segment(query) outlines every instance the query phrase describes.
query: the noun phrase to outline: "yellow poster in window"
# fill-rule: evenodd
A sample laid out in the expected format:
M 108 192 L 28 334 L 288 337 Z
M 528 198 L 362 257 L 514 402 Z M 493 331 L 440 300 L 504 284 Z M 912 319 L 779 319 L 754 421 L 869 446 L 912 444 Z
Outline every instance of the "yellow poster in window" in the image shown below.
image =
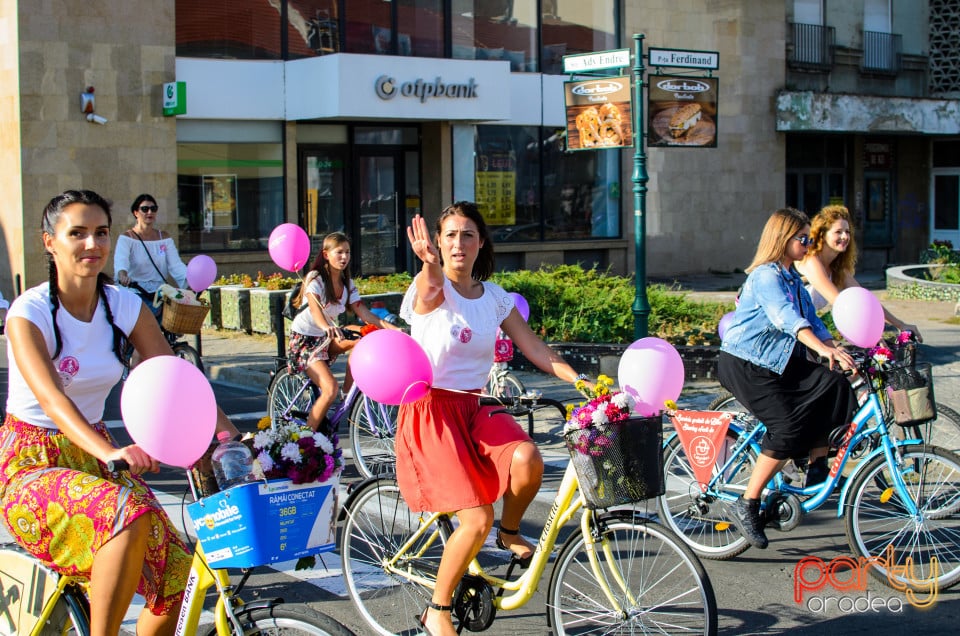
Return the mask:
M 516 221 L 516 174 L 512 171 L 486 171 L 476 173 L 476 203 L 487 225 L 514 225 Z

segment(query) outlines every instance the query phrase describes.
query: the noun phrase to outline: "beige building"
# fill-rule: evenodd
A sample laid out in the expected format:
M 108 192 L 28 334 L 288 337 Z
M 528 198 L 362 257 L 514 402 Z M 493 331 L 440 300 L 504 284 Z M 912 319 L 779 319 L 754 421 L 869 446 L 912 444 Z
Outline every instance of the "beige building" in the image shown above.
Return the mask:
M 924 0 L 660 1 L 428 0 L 386 3 L 369 0 L 240 0 L 230 3 L 176 0 L 0 0 L 2 188 L 0 290 L 9 297 L 47 277 L 38 234 L 40 213 L 48 198 L 67 188 L 91 188 L 114 200 L 114 227 L 128 225 L 130 201 L 143 191 L 160 201 L 159 223 L 176 237 L 184 258 L 203 252 L 216 259 L 220 273 L 275 271 L 264 246 L 271 229 L 281 222 L 298 222 L 314 239 L 339 228 L 353 236 L 358 274 L 384 273 L 413 267 L 403 229 L 412 213 L 432 215 L 453 199 L 481 202 L 493 228 L 501 268 L 533 268 L 543 263 L 584 262 L 627 274 L 635 270 L 634 155 L 632 148 L 568 153 L 562 67 L 563 55 L 634 47 L 632 34 L 643 33 L 644 47 L 715 53 L 718 70 L 646 66 L 648 86 L 661 74 L 717 78 L 716 147 L 646 147 L 645 251 L 649 276 L 741 268 L 748 262 L 768 213 L 788 203 L 812 212 L 830 201 L 843 201 L 858 215 L 858 236 L 868 263 L 910 262 L 933 237 L 960 243 L 956 181 L 960 179 L 958 105 L 957 44 L 942 35 L 958 12 L 956 1 Z M 165 118 L 163 84 L 185 82 L 186 113 Z M 98 125 L 81 109 L 81 94 L 92 86 Z

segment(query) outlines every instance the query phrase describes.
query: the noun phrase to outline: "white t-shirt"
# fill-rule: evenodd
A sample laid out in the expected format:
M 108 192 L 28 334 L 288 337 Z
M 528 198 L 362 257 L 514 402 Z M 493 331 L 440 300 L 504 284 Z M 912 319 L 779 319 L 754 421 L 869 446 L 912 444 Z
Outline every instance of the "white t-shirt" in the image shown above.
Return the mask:
M 417 295 L 415 279 L 408 289 L 402 303 L 400 315 L 411 327 L 411 336 L 424 348 L 433 368 L 433 386 L 437 388 L 463 390 L 478 390 L 484 385 L 494 359 L 494 349 L 500 325 L 514 307 L 514 298 L 499 286 L 489 281 L 483 281 L 483 295 L 476 299 L 467 299 L 459 294 L 448 279 L 444 277 L 444 300 L 441 305 L 428 314 L 418 314 L 413 311 Z
M 56 313 L 62 344 L 61 354 L 52 362 L 59 373 L 66 394 L 76 405 L 88 422 L 95 423 L 102 419 L 106 398 L 122 376 L 123 366 L 113 352 L 113 331 L 107 319 L 103 303 L 99 302 L 91 322 L 84 322 L 77 319 L 61 306 Z M 7 351 L 9 375 L 6 411 L 21 420 L 37 426 L 56 429 L 56 425 L 44 412 L 24 378 L 8 340 Z M 13 302 L 8 313 L 8 319 L 16 317 L 25 318 L 38 327 L 43 335 L 49 355 L 52 357 L 56 347 L 48 283 L 44 283 L 26 291 Z M 104 288 L 112 310 L 115 324 L 126 334 L 132 333 L 143 303 L 136 294 L 126 289 L 109 285 Z
M 165 282 L 164 277 L 171 276 L 180 288 L 187 287 L 186 276 L 186 266 L 181 259 L 173 240 L 169 237 L 151 241 L 144 241 L 121 234 L 118 238 L 114 254 L 115 278 L 121 270 L 125 270 L 132 281 L 136 282 L 148 292 L 154 292 Z
M 324 304 L 324 285 L 322 280 L 318 275 L 306 287 L 302 303 L 307 303 L 306 294 L 312 294 L 316 295 L 329 322 L 335 325 L 337 317 L 344 313 L 351 304 L 361 301 L 360 294 L 352 279 L 349 284 L 349 288 L 345 286 L 341 293 L 340 298 L 332 302 Z M 291 327 L 292 331 L 308 336 L 321 336 L 326 334 L 314 321 L 308 308 L 298 313 L 292 322 Z

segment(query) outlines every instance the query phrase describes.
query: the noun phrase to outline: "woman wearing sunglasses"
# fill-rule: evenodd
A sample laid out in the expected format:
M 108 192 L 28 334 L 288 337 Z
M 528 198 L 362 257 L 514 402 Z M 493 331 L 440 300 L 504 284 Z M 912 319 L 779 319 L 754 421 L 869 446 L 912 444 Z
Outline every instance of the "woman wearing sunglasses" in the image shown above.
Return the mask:
M 852 230 L 850 213 L 846 207 L 841 205 L 830 205 L 823 208 L 812 220 L 810 235 L 810 243 L 806 256 L 796 263 L 797 270 L 803 275 L 807 282 L 807 288 L 818 311 L 835 302 L 836 298 L 843 289 L 860 286 L 854 275 L 855 266 L 857 261 L 857 250 Z M 909 331 L 922 343 L 922 338 L 916 325 L 908 324 L 898 318 L 883 307 L 886 322 L 900 331 Z
M 837 365 L 845 369 L 853 368 L 854 362 L 847 353 L 836 347 L 831 335 L 817 315 L 811 298 L 793 264 L 803 259 L 810 241 L 810 221 L 806 214 L 791 207 L 775 211 L 765 224 L 753 262 L 745 269 L 749 274 L 742 288 L 732 323 L 726 328 L 718 361 L 718 380 L 739 402 L 768 427 L 758 457 L 744 494 L 731 508 L 731 520 L 750 543 L 759 548 L 767 548 L 767 542 L 760 515 L 760 497 L 764 487 L 788 459 L 809 457 L 805 486 L 811 486 L 823 482 L 827 476 L 828 435 L 832 430 L 849 422 L 857 403 L 849 383 L 843 375 L 829 371 Z M 807 351 L 829 361 L 827 366 L 811 361 Z
M 136 291 L 159 321 L 162 305 L 154 306 L 154 294 L 158 288 L 172 278 L 178 287 L 186 287 L 186 266 L 181 259 L 172 238 L 154 227 L 159 206 L 151 194 L 140 194 L 130 207 L 135 220 L 133 227 L 119 236 L 114 257 L 115 278 L 119 283 Z

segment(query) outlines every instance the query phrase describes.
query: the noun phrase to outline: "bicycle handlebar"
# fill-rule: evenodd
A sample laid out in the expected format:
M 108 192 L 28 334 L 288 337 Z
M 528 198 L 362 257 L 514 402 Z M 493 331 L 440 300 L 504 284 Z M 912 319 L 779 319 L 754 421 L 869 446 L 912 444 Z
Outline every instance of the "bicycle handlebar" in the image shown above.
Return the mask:
M 129 465 L 125 460 L 120 459 L 118 460 L 111 460 L 105 463 L 106 467 L 109 472 L 117 472 L 131 469 Z

